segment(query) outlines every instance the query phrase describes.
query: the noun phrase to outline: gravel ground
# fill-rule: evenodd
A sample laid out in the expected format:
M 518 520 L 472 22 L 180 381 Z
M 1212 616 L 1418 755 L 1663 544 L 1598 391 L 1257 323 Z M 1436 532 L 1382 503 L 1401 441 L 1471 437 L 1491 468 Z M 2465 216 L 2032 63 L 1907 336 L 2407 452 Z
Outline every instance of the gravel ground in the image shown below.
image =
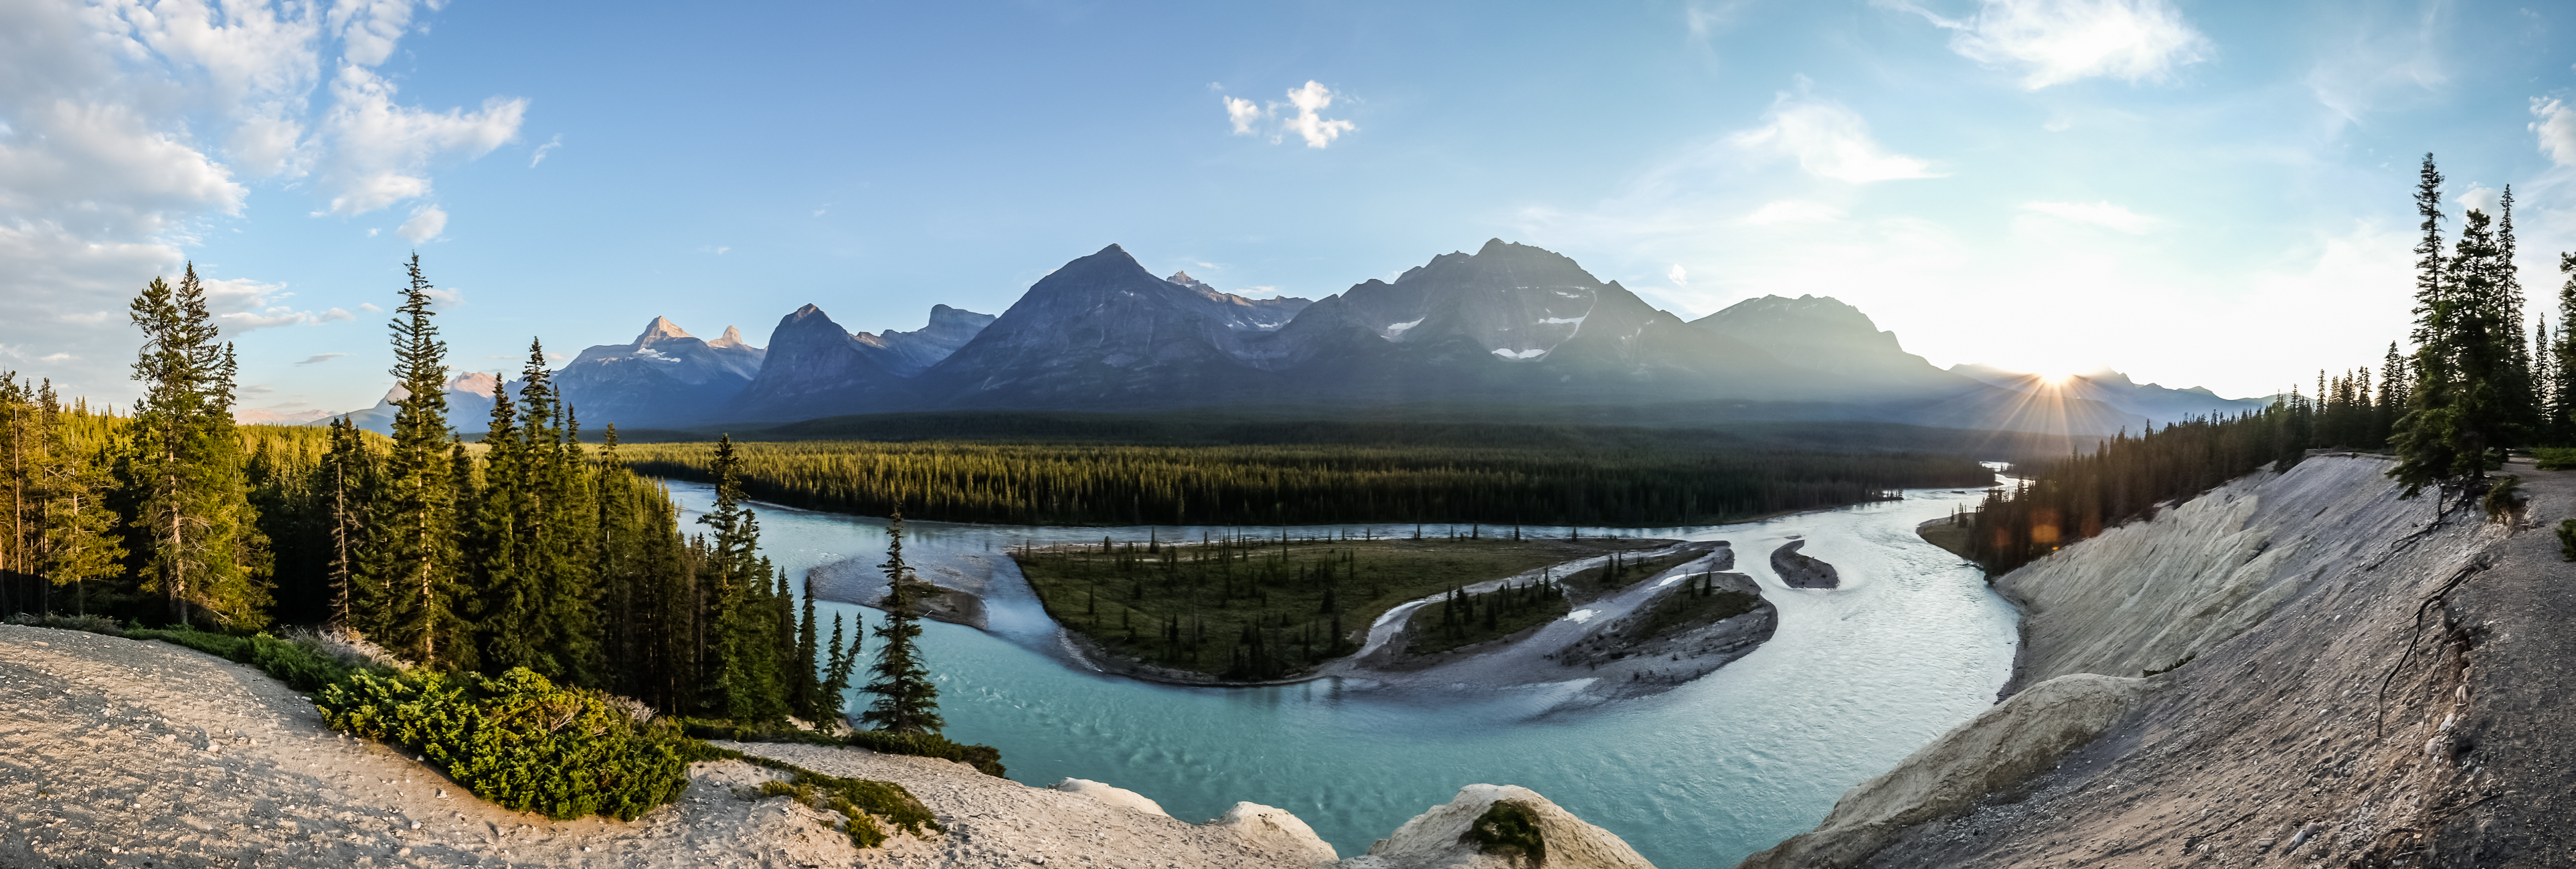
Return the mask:
M 286 867 L 469 866 L 1035 866 L 1170 867 L 1305 866 L 1277 841 L 1253 841 L 1226 827 L 1197 826 L 987 776 L 950 762 L 803 746 L 737 746 L 827 772 L 901 782 L 926 803 L 950 831 L 926 841 L 898 834 L 883 848 L 862 853 L 825 825 L 831 818 L 782 798 L 743 800 L 735 792 L 773 777 L 767 770 L 732 761 L 697 764 L 684 799 L 631 823 L 595 818 L 564 822 L 498 809 L 392 748 L 329 731 L 307 699 L 255 670 L 181 647 L 84 633 L 0 625 L 0 866 Z
M 2551 528 L 2576 511 L 2576 474 L 2538 471 L 2518 461 L 2505 471 L 2521 475 L 2532 501 L 2511 532 L 2481 523 L 2474 508 L 2453 511 L 2444 525 L 2393 537 L 2320 532 L 2312 539 L 2276 541 L 2276 545 L 2348 547 L 2360 567 L 2322 571 L 2305 591 L 2257 625 L 2160 680 L 2172 685 L 2112 732 L 2068 756 L 2057 770 L 1988 800 L 1968 815 L 1911 828 L 1868 862 L 1888 867 L 2441 866 L 2576 866 L 2576 836 L 2564 821 L 2576 807 L 2576 747 L 2566 738 L 2576 725 L 2576 587 Z

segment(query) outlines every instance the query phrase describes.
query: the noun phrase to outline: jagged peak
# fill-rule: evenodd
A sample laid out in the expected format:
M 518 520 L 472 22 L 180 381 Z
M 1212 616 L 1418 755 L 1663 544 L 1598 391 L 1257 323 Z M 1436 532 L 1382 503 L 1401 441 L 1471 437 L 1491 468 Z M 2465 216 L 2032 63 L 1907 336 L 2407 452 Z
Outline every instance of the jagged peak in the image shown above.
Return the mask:
M 740 330 L 737 326 L 727 325 L 721 337 L 711 341 L 706 342 L 708 346 L 722 348 L 748 347 L 741 334 Z
M 666 339 L 694 337 L 666 317 L 656 316 L 645 328 L 634 343 L 639 346 Z

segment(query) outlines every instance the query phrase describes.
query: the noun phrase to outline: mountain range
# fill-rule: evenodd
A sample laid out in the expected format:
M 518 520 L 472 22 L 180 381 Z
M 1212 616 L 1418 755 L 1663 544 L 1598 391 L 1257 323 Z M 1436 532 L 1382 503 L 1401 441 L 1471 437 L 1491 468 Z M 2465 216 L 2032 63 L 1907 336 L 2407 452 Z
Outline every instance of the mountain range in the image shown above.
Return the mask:
M 612 421 L 627 429 L 771 425 L 842 415 L 941 410 L 1122 411 L 1235 408 L 1319 415 L 1437 412 L 1510 419 L 1533 413 L 1602 421 L 1674 424 L 1847 419 L 2010 431 L 2105 434 L 2232 406 L 2204 390 L 2172 390 L 2110 374 L 2087 379 L 2082 389 L 2049 392 L 1984 367 L 1939 368 L 1911 353 L 1857 309 L 1828 297 L 1760 296 L 1694 321 L 1656 308 L 1614 281 L 1601 281 L 1561 254 L 1496 239 L 1473 253 L 1448 252 L 1387 281 L 1372 279 L 1322 299 L 1256 298 L 1223 292 L 1182 272 L 1158 278 L 1116 244 L 1067 263 L 1041 279 L 999 316 L 934 305 L 927 326 L 912 332 L 850 332 L 812 303 L 782 317 L 763 348 L 749 345 L 734 326 L 710 342 L 657 316 L 632 343 L 589 347 L 553 376 L 588 430 Z M 476 405 L 489 413 L 492 377 L 472 374 L 451 385 L 451 418 L 470 431 Z M 390 420 L 389 403 L 349 415 L 368 428 Z

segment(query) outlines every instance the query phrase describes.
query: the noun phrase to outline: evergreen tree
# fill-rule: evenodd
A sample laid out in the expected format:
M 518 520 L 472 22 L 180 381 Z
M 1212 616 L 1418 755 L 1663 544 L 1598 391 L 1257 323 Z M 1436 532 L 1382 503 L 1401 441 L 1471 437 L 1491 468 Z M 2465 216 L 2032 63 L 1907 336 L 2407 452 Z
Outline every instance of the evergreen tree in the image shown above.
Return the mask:
M 885 623 L 874 631 L 880 642 L 873 670 L 873 680 L 861 690 L 878 696 L 860 719 L 877 730 L 895 733 L 939 733 L 944 727 L 944 720 L 937 712 L 937 687 L 920 658 L 916 640 L 922 632 L 914 608 L 913 597 L 916 581 L 902 556 L 903 522 L 900 510 L 890 516 L 888 558 L 882 565 L 889 583 Z
M 803 590 L 801 613 L 792 645 L 794 666 L 788 672 L 790 701 L 798 716 L 817 723 L 823 720 L 826 699 L 816 668 L 827 664 L 820 656 L 817 614 L 810 575 Z
M 105 447 L 85 452 L 73 444 L 66 413 L 48 381 L 42 395 L 44 429 L 51 461 L 45 468 L 41 550 L 44 556 L 42 567 L 50 587 L 70 587 L 74 614 L 87 614 L 88 583 L 121 574 L 126 552 L 115 532 L 118 516 L 107 506 L 106 495 L 114 484 Z
M 711 704 L 727 718 L 745 722 L 768 722 L 783 718 L 789 710 L 778 663 L 770 564 L 757 553 L 757 516 L 743 505 L 738 458 L 729 435 L 720 437 L 715 464 L 716 502 L 698 521 L 714 529 L 706 564 L 714 591 L 718 643 L 711 681 Z
M 523 666 L 554 679 L 562 674 L 544 650 L 548 644 L 543 616 L 546 603 L 533 527 L 540 520 L 534 503 L 531 446 L 523 436 L 516 406 L 504 378 L 495 378 L 505 385 L 496 389 L 484 445 L 482 484 L 474 489 L 472 502 L 459 500 L 460 514 L 471 515 L 469 575 L 478 601 L 476 625 L 478 662 L 486 672 L 495 674 Z
M 2559 299 L 2561 317 L 2558 335 L 2552 346 L 2559 382 L 2552 409 L 2555 442 L 2563 445 L 2576 444 L 2576 253 L 2561 252 L 2560 268 L 2567 277 L 2560 290 Z
M 368 557 L 371 551 L 369 507 L 381 497 L 375 486 L 376 464 L 360 430 L 346 416 L 333 419 L 329 426 L 329 447 L 318 470 L 317 486 L 330 549 L 326 570 L 331 599 L 329 622 L 370 636 L 381 632 L 384 626 L 380 618 L 389 595 L 380 570 Z
M 836 613 L 833 631 L 828 649 L 828 665 L 820 689 L 823 712 L 836 723 L 846 723 L 839 720 L 845 717 L 845 697 L 850 687 L 856 661 L 861 649 L 861 637 L 856 635 L 849 636 L 845 644 L 844 623 L 842 614 Z
M 2515 410 L 2507 394 L 2513 383 L 2513 348 L 2523 340 L 2505 310 L 2504 266 L 2485 213 L 2471 209 L 2436 296 L 2418 329 L 2430 338 L 2417 353 L 2421 375 L 2409 409 L 2392 438 L 2400 463 L 2389 475 L 2408 486 L 2403 497 L 2412 497 L 2427 485 L 2456 483 L 2472 493 L 2480 489 L 2500 450 L 2516 445 L 2527 430 L 2514 417 Z
M 455 479 L 456 455 L 463 451 L 447 421 L 445 342 L 439 339 L 427 281 L 415 253 L 407 265 L 409 281 L 391 328 L 396 360 L 391 372 L 403 394 L 397 401 L 380 502 L 370 512 L 389 521 L 369 542 L 380 547 L 390 589 L 384 612 L 367 618 L 386 631 L 379 641 L 397 654 L 424 666 L 461 665 L 468 654 L 466 625 L 457 610 L 460 594 L 455 575 L 460 555 L 457 548 L 457 488 L 472 481 Z
M 254 627 L 266 623 L 266 553 L 242 476 L 241 444 L 230 417 L 237 364 L 230 346 L 218 342 L 202 285 L 190 264 L 177 288 L 156 277 L 130 304 L 130 316 L 147 338 L 134 366 L 134 378 L 145 383 L 146 395 L 136 406 L 135 423 L 141 439 L 133 471 L 142 491 L 134 522 L 143 541 L 144 591 L 162 594 L 172 621 L 187 627 L 194 611 L 202 611 L 225 627 Z

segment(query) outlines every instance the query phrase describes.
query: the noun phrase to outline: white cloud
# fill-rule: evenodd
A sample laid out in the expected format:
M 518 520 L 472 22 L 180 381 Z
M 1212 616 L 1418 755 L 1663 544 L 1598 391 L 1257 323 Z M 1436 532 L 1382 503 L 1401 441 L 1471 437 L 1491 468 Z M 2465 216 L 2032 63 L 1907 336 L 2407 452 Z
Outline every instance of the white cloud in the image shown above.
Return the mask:
M 1805 170 L 1817 176 L 1854 183 L 1939 177 L 1924 160 L 1891 153 L 1871 138 L 1867 123 L 1856 113 L 1838 103 L 1782 93 L 1765 116 L 1763 126 L 1731 135 L 1727 141 L 1745 150 L 1768 151 L 1795 158 Z
M 378 313 L 382 312 L 382 308 L 372 303 L 361 303 L 358 310 L 369 313 Z
M 1666 276 L 1669 281 L 1677 286 L 1685 286 L 1689 283 L 1687 270 L 1680 263 L 1673 263 L 1667 271 Z
M 423 293 L 432 300 L 432 310 L 443 312 L 465 305 L 465 299 L 461 288 L 450 287 L 448 288 L 435 288 L 427 290 Z
M 1348 120 L 1326 118 L 1321 115 L 1340 95 L 1316 81 L 1310 80 L 1302 86 L 1287 92 L 1288 101 L 1257 105 L 1251 100 L 1221 96 L 1233 133 L 1237 135 L 1259 135 L 1265 122 L 1276 119 L 1277 123 L 1270 135 L 1270 141 L 1276 144 L 1292 133 L 1302 139 L 1309 148 L 1324 149 L 1342 135 L 1356 130 L 1355 124 Z M 1282 109 L 1294 109 L 1294 114 L 1283 114 Z
M 1900 0 L 1892 5 L 1919 14 L 1936 25 L 1953 31 L 1950 46 L 1958 54 L 1991 66 L 2021 68 L 2023 88 L 2034 90 L 2091 77 L 2109 77 L 2134 82 L 2166 78 L 2175 68 L 2207 59 L 2213 47 L 2168 0 L 1985 0 L 1977 12 L 1965 19 L 1950 19 Z
M 344 308 L 334 307 L 314 315 L 314 322 L 318 323 L 342 321 L 354 321 L 355 315 Z
M 547 142 L 534 149 L 529 167 L 534 168 L 546 158 L 550 152 L 562 146 L 562 134 L 556 134 Z
M 397 233 L 415 244 L 424 242 L 442 234 L 449 216 L 440 208 L 434 205 L 419 208 L 410 219 L 397 228 Z
M 2021 206 L 2023 210 L 2046 215 L 2067 221 L 2101 226 L 2125 233 L 2136 234 L 2147 232 L 2162 223 L 2160 219 L 2137 214 L 2122 206 L 2105 201 L 2093 203 L 2030 202 Z
M 2481 211 L 2492 215 L 2497 213 L 2500 194 L 2499 190 L 2480 184 L 2472 183 L 2468 189 L 2455 197 L 2454 201 L 2461 205 L 2464 209 Z
M 56 360 L 31 374 L 51 377 L 68 391 L 119 402 L 134 389 L 119 353 L 67 352 L 74 348 L 130 346 L 134 339 L 122 309 L 135 291 L 156 275 L 175 278 L 193 246 L 250 206 L 253 187 L 271 185 L 330 203 L 326 210 L 354 214 L 428 196 L 435 167 L 479 156 L 517 135 L 525 100 L 490 100 L 475 110 L 435 110 L 396 103 L 394 88 L 373 71 L 441 0 L 10 0 L 0 3 L 0 271 L 1 343 L 24 350 L 17 358 Z M 300 310 L 277 288 L 254 281 L 228 281 L 217 314 L 226 333 L 352 318 L 346 310 Z
M 1310 148 L 1323 148 L 1340 135 L 1355 130 L 1355 124 L 1346 120 L 1328 120 L 1321 117 L 1320 112 L 1331 105 L 1335 94 L 1317 82 L 1311 80 L 1302 87 L 1289 92 L 1290 103 L 1298 109 L 1297 115 L 1283 122 L 1287 129 L 1298 134 Z
M 1222 97 L 1234 134 L 1239 135 L 1255 135 L 1255 127 L 1264 117 L 1264 111 L 1251 100 L 1231 97 Z
M 1839 219 L 1842 215 L 1840 210 L 1824 204 L 1798 200 L 1781 200 L 1767 203 L 1742 219 L 1743 224 L 1760 225 L 1829 222 Z
M 68 361 L 75 357 L 66 352 L 59 352 L 38 358 L 41 362 L 59 362 Z
M 2548 155 L 2553 162 L 2561 166 L 2576 166 L 2576 111 L 2557 98 L 2546 99 L 2532 98 L 2530 110 L 2536 119 L 2527 127 L 2538 136 L 2539 150 Z
M 351 354 L 344 352 L 330 352 L 315 354 L 292 364 L 300 366 L 326 362 Z
M 343 65 L 333 83 L 334 108 L 323 119 L 322 130 L 332 141 L 332 154 L 321 177 L 325 187 L 336 194 L 330 203 L 330 212 L 345 215 L 362 214 L 429 194 L 428 168 L 439 161 L 477 158 L 516 138 L 528 104 L 527 99 L 488 98 L 476 113 L 458 109 L 436 112 L 396 105 L 393 83 L 359 65 Z

